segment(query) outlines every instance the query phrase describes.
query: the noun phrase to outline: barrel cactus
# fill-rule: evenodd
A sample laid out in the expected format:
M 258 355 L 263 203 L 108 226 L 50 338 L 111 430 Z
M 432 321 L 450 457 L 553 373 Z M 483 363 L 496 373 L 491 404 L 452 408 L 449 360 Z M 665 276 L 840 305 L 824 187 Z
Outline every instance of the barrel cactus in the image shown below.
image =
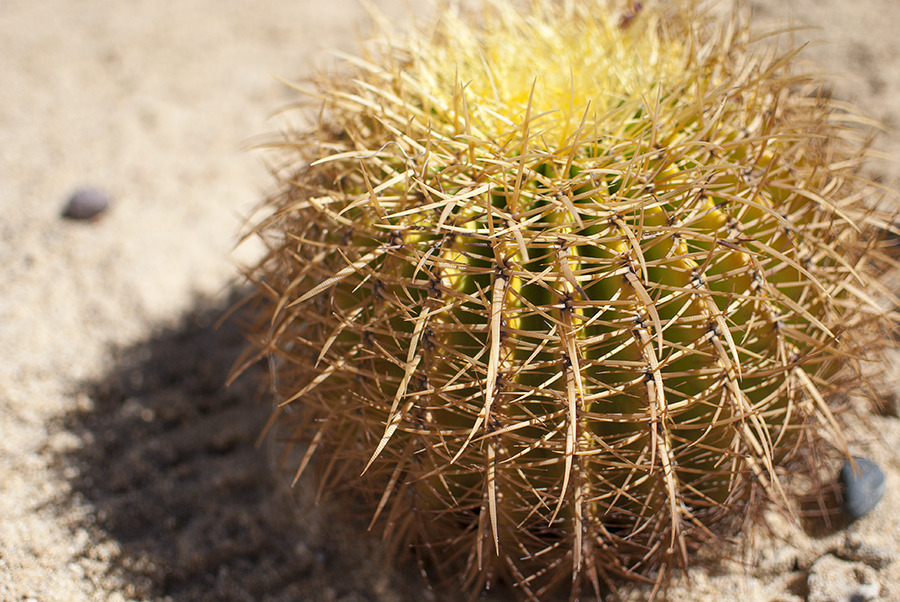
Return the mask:
M 535 0 L 526 7 L 493 0 L 473 15 L 447 6 L 432 27 L 373 43 L 362 58 L 346 58 L 340 76 L 315 76 L 307 93 L 315 102 L 312 125 L 288 130 L 277 140 L 279 189 L 263 205 L 269 213 L 253 228 L 268 252 L 248 273 L 264 311 L 256 336 L 257 354 L 269 357 L 279 421 L 303 447 L 297 475 L 313 462 L 323 491 L 349 490 L 369 501 L 372 520 L 396 549 L 415 549 L 432 575 L 461 578 L 461 586 L 475 592 L 505 580 L 524 598 L 537 599 L 560 586 L 599 591 L 626 578 L 660 584 L 702 544 L 735 534 L 761 500 L 792 511 L 785 469 L 826 449 L 846 451 L 832 398 L 861 383 L 860 364 L 875 353 L 891 312 L 877 283 L 878 234 L 886 224 L 870 203 L 872 188 L 857 175 L 864 151 L 857 119 L 821 93 L 815 78 L 793 72 L 792 57 L 754 43 L 736 15 L 719 21 L 684 1 L 614 8 L 599 0 L 578 3 Z

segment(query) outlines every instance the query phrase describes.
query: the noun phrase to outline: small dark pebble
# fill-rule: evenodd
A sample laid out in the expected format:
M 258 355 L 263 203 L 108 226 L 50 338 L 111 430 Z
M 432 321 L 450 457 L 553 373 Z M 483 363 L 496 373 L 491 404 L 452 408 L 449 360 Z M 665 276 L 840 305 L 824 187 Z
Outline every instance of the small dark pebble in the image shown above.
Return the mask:
M 61 216 L 69 219 L 78 220 L 89 220 L 94 219 L 106 210 L 107 210 L 110 204 L 110 197 L 104 192 L 95 188 L 87 187 L 76 189 L 69 198 Z
M 855 457 L 856 470 L 854 471 L 853 463 L 849 460 L 845 460 L 840 471 L 840 480 L 843 487 L 843 505 L 845 513 L 852 519 L 857 519 L 863 517 L 875 508 L 884 495 L 886 487 L 885 475 L 878 465 L 868 459 Z

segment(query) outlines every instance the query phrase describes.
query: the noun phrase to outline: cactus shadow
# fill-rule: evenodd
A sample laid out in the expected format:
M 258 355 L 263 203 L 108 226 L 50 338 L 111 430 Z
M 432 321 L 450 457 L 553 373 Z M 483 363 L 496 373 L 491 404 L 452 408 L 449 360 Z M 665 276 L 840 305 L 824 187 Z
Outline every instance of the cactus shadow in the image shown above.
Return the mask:
M 251 368 L 227 388 L 224 383 L 245 345 L 236 318 L 215 326 L 239 293 L 229 299 L 217 301 L 202 299 L 172 327 L 162 329 L 149 339 L 113 352 L 114 363 L 100 380 L 83 384 L 80 409 L 64 417 L 56 427 L 74 434 L 82 443 L 75 450 L 62 453 L 53 460 L 72 488 L 67 516 L 78 516 L 72 531 L 87 530 L 91 542 L 84 553 L 101 574 L 91 576 L 105 591 L 117 591 L 129 598 L 172 601 L 291 600 L 449 600 L 428 589 L 415 570 L 397 575 L 383 567 L 376 538 L 363 536 L 351 519 L 336 518 L 328 507 L 316 505 L 311 492 L 289 491 L 268 446 L 256 444 L 271 409 L 261 393 L 261 367 Z

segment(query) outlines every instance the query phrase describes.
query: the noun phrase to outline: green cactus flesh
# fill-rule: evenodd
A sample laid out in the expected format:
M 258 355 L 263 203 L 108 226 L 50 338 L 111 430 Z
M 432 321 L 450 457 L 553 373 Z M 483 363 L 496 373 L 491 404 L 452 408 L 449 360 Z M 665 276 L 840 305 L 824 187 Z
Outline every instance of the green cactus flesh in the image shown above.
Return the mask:
M 518 109 L 467 99 L 465 81 L 443 85 L 428 69 L 428 56 L 451 61 L 453 46 L 437 41 L 430 55 L 395 53 L 355 63 L 355 77 L 322 84 L 323 116 L 314 128 L 289 135 L 280 145 L 289 153 L 282 192 L 268 201 L 274 212 L 257 228 L 270 253 L 251 275 L 271 305 L 260 349 L 276 358 L 278 391 L 285 407 L 302 407 L 292 427 L 298 440 L 309 442 L 301 468 L 316 454 L 323 485 L 349 482 L 372 499 L 373 512 L 391 540 L 417 547 L 438 571 L 465 567 L 469 587 L 479 588 L 503 575 L 533 598 L 560 583 L 657 576 L 711 535 L 732 532 L 756 496 L 787 505 L 778 469 L 818 440 L 842 443 L 826 399 L 843 381 L 841 367 L 861 357 L 862 338 L 882 316 L 866 294 L 872 230 L 853 173 L 859 156 L 829 101 L 797 92 L 807 80 L 786 74 L 782 58 L 752 51 L 737 34 L 712 33 L 687 45 L 676 20 L 649 11 L 629 24 L 603 27 L 604 36 L 644 37 L 676 56 L 644 88 L 630 86 L 600 114 L 583 105 L 561 117 L 536 104 L 539 79 Z

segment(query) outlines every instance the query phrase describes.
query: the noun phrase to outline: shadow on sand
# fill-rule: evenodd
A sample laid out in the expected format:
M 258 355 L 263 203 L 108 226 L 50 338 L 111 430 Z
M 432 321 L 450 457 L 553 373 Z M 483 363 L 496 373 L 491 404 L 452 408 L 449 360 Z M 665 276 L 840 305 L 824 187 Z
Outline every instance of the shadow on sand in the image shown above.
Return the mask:
M 214 327 L 232 301 L 216 303 L 202 301 L 173 328 L 161 331 L 148 340 L 114 353 L 115 363 L 101 381 L 84 385 L 90 408 L 66 416 L 58 427 L 79 436 L 82 446 L 57 458 L 58 467 L 67 475 L 74 494 L 68 503 L 78 505 L 82 518 L 72 529 L 86 529 L 95 544 L 88 553 L 98 555 L 102 542 L 112 549 L 111 572 L 100 576 L 104 590 L 119 589 L 128 598 L 181 601 L 284 600 L 437 600 L 413 569 L 401 575 L 384 569 L 376 537 L 366 537 L 352 518 L 315 504 L 308 487 L 290 492 L 270 456 L 271 445 L 255 445 L 269 414 L 269 401 L 260 399 L 262 369 L 251 369 L 228 388 L 223 383 L 245 345 L 235 319 Z

